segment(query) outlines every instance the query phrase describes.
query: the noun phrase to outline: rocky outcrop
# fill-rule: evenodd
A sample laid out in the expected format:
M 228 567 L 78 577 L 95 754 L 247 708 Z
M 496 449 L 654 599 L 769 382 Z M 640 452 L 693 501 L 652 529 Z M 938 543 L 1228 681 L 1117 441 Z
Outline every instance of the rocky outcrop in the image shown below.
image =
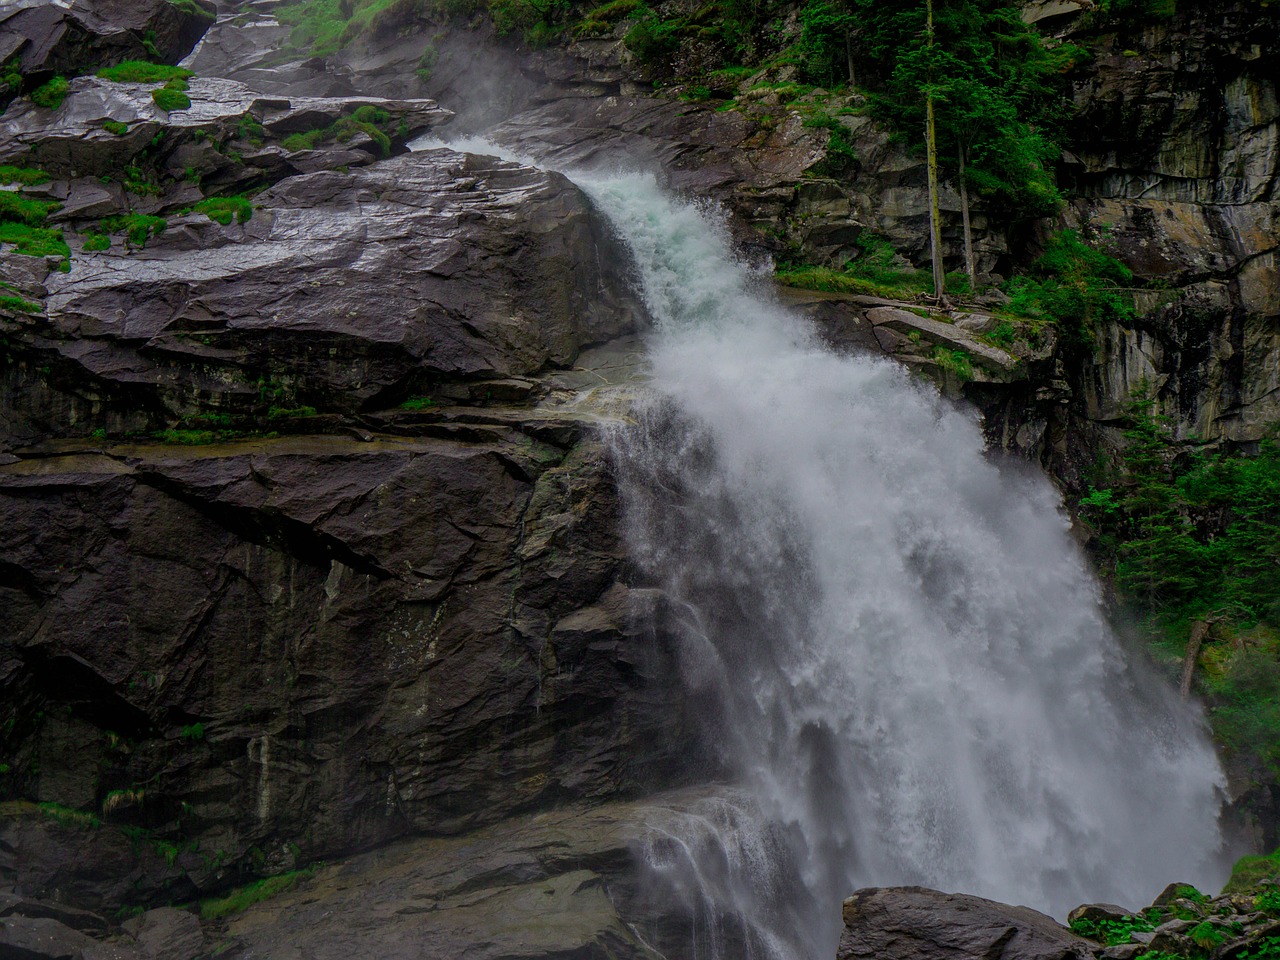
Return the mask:
M 199 213 L 176 218 L 141 251 L 118 239 L 108 251 L 76 251 L 73 270 L 33 279 L 26 288 L 44 312 L 7 321 L 11 351 L 49 370 L 40 378 L 15 373 L 5 401 L 9 436 L 22 439 L 104 429 L 157 429 L 201 410 L 234 417 L 305 405 L 322 412 L 355 413 L 399 402 L 444 380 L 525 377 L 551 365 L 570 365 L 584 344 L 606 340 L 630 328 L 635 304 L 619 299 L 621 264 L 582 196 L 565 179 L 497 161 L 440 151 L 394 159 L 365 169 L 327 172 L 289 178 L 255 197 L 251 220 L 223 225 Z
M 672 743 L 650 727 L 664 712 L 636 708 L 661 664 L 638 649 L 633 614 L 651 601 L 625 587 L 607 461 L 572 405 L 584 382 L 544 377 L 574 363 L 585 345 L 626 332 L 635 317 L 615 256 L 581 195 L 562 178 L 501 162 L 435 150 L 351 170 L 289 177 L 259 197 L 249 222 L 224 226 L 198 214 L 175 221 L 143 250 L 77 251 L 70 273 L 10 254 L 41 310 L 6 319 L 6 465 L 0 467 L 0 508 L 10 532 L 1 618 L 7 795 L 38 801 L 5 819 L 0 871 L 27 896 L 60 896 L 96 910 L 191 896 L 226 883 L 231 870 L 277 870 L 417 831 L 461 831 L 555 799 L 613 796 L 633 788 Z
M 560 175 L 444 150 L 405 154 L 404 141 L 448 116 L 430 101 L 264 95 L 231 80 L 191 78 L 189 109 L 160 111 L 148 86 L 81 76 L 53 111 L 19 99 L 0 120 L 2 159 L 41 167 L 52 180 L 13 188 L 40 205 L 71 248 L 70 260 L 0 250 L 4 383 L 0 396 L 0 513 L 11 534 L 0 580 L 0 803 L 0 882 L 15 898 L 13 930 L 90 913 L 94 936 L 117 911 L 189 900 L 412 834 L 457 834 L 555 804 L 610 799 L 670 780 L 682 711 L 655 707 L 670 671 L 663 648 L 641 636 L 643 613 L 662 599 L 627 583 L 608 456 L 590 428 L 607 411 L 588 397 L 635 373 L 628 335 L 640 318 L 617 246 L 582 194 Z M 156 953 L 172 923 L 151 913 L 147 924 L 126 934 Z M 192 206 L 247 190 L 221 220 Z
M 73 75 L 130 60 L 155 60 L 173 64 L 187 55 L 214 21 L 214 4 L 208 0 L 80 0 L 54 4 L 44 0 L 13 0 L 0 9 L 0 65 L 4 74 L 14 70 L 22 75 L 27 90 L 57 74 Z M 12 89 L 0 99 L 2 104 L 20 91 Z
M 919 887 L 871 888 L 859 891 L 843 903 L 843 929 L 837 954 L 838 960 L 1085 960 L 1089 955 L 1084 941 L 1049 917 L 1026 907 L 1011 906 L 963 894 L 947 894 Z
M 1162 408 L 1182 435 L 1240 443 L 1257 440 L 1280 415 L 1280 289 L 1275 268 L 1280 206 L 1280 111 L 1272 62 L 1280 51 L 1280 19 L 1273 10 L 1250 3 L 1181 4 L 1170 18 L 1108 21 L 1097 15 L 1059 13 L 1050 23 L 1067 40 L 1086 45 L 1095 54 L 1074 84 L 1077 111 L 1062 176 L 1074 199 L 1069 220 L 1087 231 L 1100 231 L 1148 289 L 1134 292 L 1142 316 L 1131 324 L 1107 324 L 1098 330 L 1095 356 L 1083 360 L 1075 380 L 1079 414 L 1086 422 L 1105 425 L 1117 421 L 1132 390 L 1144 379 L 1157 389 Z

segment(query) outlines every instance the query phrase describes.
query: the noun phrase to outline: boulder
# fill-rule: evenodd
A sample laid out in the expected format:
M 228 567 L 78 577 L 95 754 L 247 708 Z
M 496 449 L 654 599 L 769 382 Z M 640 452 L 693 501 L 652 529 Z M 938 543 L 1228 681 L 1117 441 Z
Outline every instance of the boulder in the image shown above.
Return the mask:
M 843 909 L 843 928 L 837 953 L 838 960 L 1049 960 L 1083 960 L 1091 956 L 1088 944 L 1051 918 L 1029 908 L 1007 905 L 964 894 L 947 894 L 919 887 L 864 888 L 845 901 Z
M 129 60 L 158 60 L 173 64 L 187 55 L 214 21 L 215 5 L 209 0 L 190 0 L 184 4 L 165 0 L 73 0 L 56 4 L 43 0 L 10 0 L 0 11 L 0 63 L 40 82 L 54 74 L 72 75 Z

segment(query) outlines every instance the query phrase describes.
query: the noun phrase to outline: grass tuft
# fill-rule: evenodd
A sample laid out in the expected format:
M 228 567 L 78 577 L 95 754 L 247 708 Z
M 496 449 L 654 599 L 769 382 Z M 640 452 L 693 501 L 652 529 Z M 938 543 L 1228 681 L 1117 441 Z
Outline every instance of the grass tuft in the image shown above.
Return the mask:
M 305 869 L 264 878 L 234 891 L 225 897 L 208 899 L 200 902 L 200 918 L 207 921 L 217 919 L 241 912 L 254 904 L 271 898 L 289 889 L 301 881 L 312 877 L 318 867 L 313 866 Z

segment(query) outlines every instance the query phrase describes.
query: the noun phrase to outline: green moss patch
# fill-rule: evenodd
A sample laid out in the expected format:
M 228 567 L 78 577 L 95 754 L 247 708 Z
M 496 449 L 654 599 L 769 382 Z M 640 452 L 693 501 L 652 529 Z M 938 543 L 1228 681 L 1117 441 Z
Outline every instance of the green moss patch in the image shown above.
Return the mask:
M 125 62 L 99 70 L 96 76 L 113 82 L 130 83 L 166 83 L 175 79 L 185 79 L 195 75 L 192 71 L 179 67 L 137 60 Z
M 223 225 L 229 225 L 233 218 L 240 223 L 244 223 L 251 219 L 253 210 L 252 204 L 248 198 L 241 196 L 208 198 L 197 203 L 193 209 L 198 212 Z
M 377 144 L 383 156 L 389 155 L 391 150 L 390 136 L 380 127 L 390 124 L 391 116 L 386 110 L 370 105 L 366 105 L 358 108 L 349 115 L 338 120 L 327 128 L 316 129 L 291 135 L 282 141 L 282 147 L 292 152 L 314 149 L 323 143 L 331 141 L 347 143 L 361 132 Z
M 30 98 L 35 105 L 46 109 L 56 109 L 61 105 L 69 90 L 69 83 L 63 76 L 56 76 L 32 92 Z
M 103 121 L 102 125 L 104 129 L 116 136 L 122 136 L 128 133 L 128 125 L 123 122 L 108 119 Z
M 27 314 L 37 314 L 41 312 L 41 307 L 37 304 L 16 296 L 6 296 L 0 296 L 0 309 Z
M 255 903 L 269 899 L 291 888 L 301 881 L 312 877 L 318 868 L 314 866 L 306 869 L 265 878 L 238 889 L 223 898 L 214 898 L 201 901 L 199 906 L 201 918 L 206 921 L 213 920 L 239 913 Z
M 59 268 L 65 273 L 69 268 L 70 249 L 63 238 L 62 230 L 26 226 L 19 223 L 0 223 L 0 243 L 14 244 L 17 253 L 32 256 L 43 256 L 56 255 L 66 258 Z
M 137 214 L 126 214 L 106 218 L 101 221 L 101 228 L 103 232 L 124 234 L 130 243 L 140 248 L 145 246 L 147 240 L 162 233 L 168 224 L 164 219 L 156 216 Z
M 51 179 L 49 175 L 43 171 L 36 168 L 27 168 L 5 165 L 0 167 L 0 184 L 38 185 L 47 182 Z
M 60 209 L 60 204 L 53 201 L 44 201 L 12 191 L 0 191 L 0 221 L 22 223 L 33 227 L 42 226 L 48 215 Z
M 162 87 L 152 92 L 152 99 L 159 108 L 167 112 L 188 109 L 191 105 L 191 100 L 184 92 L 166 87 Z

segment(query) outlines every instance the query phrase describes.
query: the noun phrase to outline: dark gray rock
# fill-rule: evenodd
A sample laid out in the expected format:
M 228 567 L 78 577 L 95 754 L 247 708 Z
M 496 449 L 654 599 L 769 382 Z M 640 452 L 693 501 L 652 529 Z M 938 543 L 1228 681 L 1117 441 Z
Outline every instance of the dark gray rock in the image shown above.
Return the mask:
M 949 894 L 917 887 L 897 888 L 873 888 L 857 891 L 843 906 L 844 927 L 837 954 L 838 960 L 1037 960 L 1083 960 L 1091 955 L 1086 942 L 1047 916 L 1029 908 L 1005 905 L 973 896 Z
M 10 960 L 80 960 L 82 949 L 94 946 L 94 940 L 54 919 L 17 917 L 12 916 L 0 919 L 0 956 Z
M 0 10 L 0 63 L 15 66 L 38 83 L 56 73 L 71 75 L 128 60 L 158 60 L 173 64 L 187 55 L 214 21 L 214 4 L 206 0 L 181 5 L 164 0 L 78 0 L 57 4 L 42 0 L 10 0 Z
M 375 97 L 334 98 L 265 96 L 232 80 L 196 77 L 189 80 L 189 109 L 162 111 L 152 99 L 155 83 L 118 83 L 91 76 L 73 79 L 64 102 L 55 110 L 43 109 L 24 99 L 15 101 L 0 118 L 0 162 L 34 163 L 57 177 L 94 177 L 114 175 L 145 151 L 151 163 L 173 166 L 171 173 L 181 178 L 188 168 L 199 171 L 206 181 L 226 179 L 235 165 L 251 167 L 251 172 L 238 175 L 247 182 L 266 176 L 273 180 L 296 170 L 289 166 L 289 154 L 278 143 L 290 134 L 323 129 L 362 107 L 373 107 L 389 113 L 400 153 L 407 138 L 423 133 L 452 115 L 429 100 L 387 100 Z M 335 159 L 329 168 L 352 162 L 352 150 L 359 149 L 362 164 L 381 157 L 382 149 L 372 141 L 355 138 L 340 147 L 347 156 Z M 239 126 L 244 117 L 261 123 L 265 145 L 246 142 Z M 102 126 L 107 120 L 128 125 L 127 133 L 119 136 Z M 225 141 L 237 142 L 242 149 L 233 152 Z

